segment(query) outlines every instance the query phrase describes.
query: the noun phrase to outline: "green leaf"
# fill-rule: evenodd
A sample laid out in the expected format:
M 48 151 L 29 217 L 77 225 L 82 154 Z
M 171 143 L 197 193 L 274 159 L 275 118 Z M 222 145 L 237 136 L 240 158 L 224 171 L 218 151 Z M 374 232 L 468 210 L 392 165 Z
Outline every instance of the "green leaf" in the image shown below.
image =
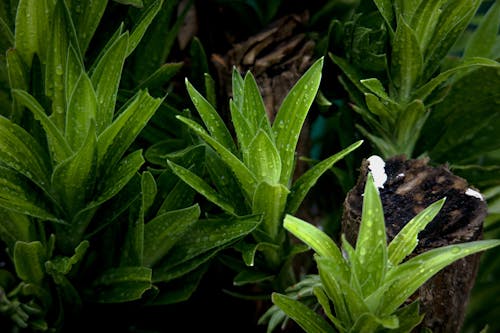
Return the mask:
M 66 92 L 64 91 L 65 81 L 64 74 L 66 71 L 66 67 L 68 52 L 70 45 L 75 49 L 77 56 L 81 59 L 76 32 L 69 12 L 64 0 L 57 0 L 55 7 L 52 28 L 49 39 L 45 71 L 45 93 L 52 101 L 52 112 L 51 117 L 56 125 L 62 130 L 65 128 Z
M 232 70 L 232 97 L 236 107 L 236 110 L 240 111 L 243 107 L 244 87 L 244 81 L 242 77 L 235 66 L 234 66 Z
M 392 1 L 388 0 L 375 0 L 372 2 L 374 2 L 385 21 L 388 27 L 392 30 L 393 23 L 394 19 L 394 12 L 393 8 Z
M 61 163 L 54 169 L 51 180 L 54 190 L 69 216 L 72 216 L 85 207 L 85 205 L 90 199 L 94 189 L 97 163 L 96 144 L 97 139 L 95 131 L 95 125 L 91 123 L 87 136 L 80 149 L 72 156 Z
M 243 270 L 245 271 L 240 271 L 235 277 L 233 280 L 233 285 L 236 286 L 241 286 L 249 284 L 258 284 L 267 281 L 274 280 L 275 276 L 265 272 L 261 271 L 247 270 Z
M 26 92 L 26 91 L 14 89 L 12 93 L 15 99 L 22 105 L 29 109 L 33 114 L 36 119 L 40 122 L 46 134 L 49 147 L 52 155 L 52 159 L 56 165 L 60 163 L 72 155 L 72 151 L 65 139 L 63 135 L 57 127 L 47 115 L 42 107 L 35 98 Z
M 415 144 L 420 135 L 420 132 L 429 115 L 429 111 L 425 107 L 422 101 L 418 100 L 414 100 L 407 105 L 403 112 L 400 113 L 398 118 L 395 136 L 402 152 L 408 156 L 412 156 Z
M 96 300 L 101 303 L 121 303 L 140 299 L 145 292 L 152 288 L 151 277 L 152 279 L 152 272 L 150 268 L 144 267 L 121 267 L 117 268 L 111 268 L 106 271 L 97 279 L 93 283 L 93 289 L 96 294 Z
M 271 130 L 271 126 L 266 112 L 265 107 L 260 91 L 254 78 L 251 72 L 248 71 L 244 78 L 243 87 L 243 101 L 241 109 L 242 116 L 248 119 L 254 135 L 260 130 L 264 130 L 266 134 L 272 138 L 273 134 Z
M 14 171 L 0 165 L 0 188 L 2 189 L 0 192 L 0 206 L 10 211 L 25 215 L 56 222 L 63 222 L 49 212 L 47 210 L 46 206 L 37 194 L 38 191 L 30 185 L 25 177 Z
M 0 17 L 0 36 L 2 36 L 2 39 L 9 45 L 14 45 L 15 41 L 15 38 L 13 33 L 10 28 L 8 23 L 3 19 L 5 18 Z
M 410 25 L 414 31 L 418 41 L 419 41 L 421 51 L 424 53 L 431 38 L 435 30 L 442 12 L 442 8 L 446 0 L 421 0 L 419 5 L 416 10 L 410 22 Z
M 0 115 L 0 164 L 7 166 L 15 170 L 30 179 L 42 188 L 47 188 L 50 167 L 48 162 L 46 153 L 37 141 L 27 132 L 21 127 L 13 123 Z
M 50 23 L 49 16 L 52 12 L 53 5 L 53 1 L 39 0 L 20 0 L 17 8 L 17 12 L 15 22 L 15 48 L 19 53 L 25 64 L 29 67 L 31 67 L 32 59 L 34 54 L 37 53 L 43 57 L 45 48 L 46 39 L 49 35 L 49 29 Z
M 29 85 L 29 80 L 28 76 L 29 70 L 20 56 L 19 52 L 15 49 L 7 49 L 6 56 L 6 63 L 8 78 L 9 79 L 8 83 L 11 90 L 18 89 L 27 90 Z M 24 111 L 22 107 L 18 103 L 15 99 L 12 104 L 12 112 L 10 118 L 14 123 L 20 123 L 23 116 Z
M 259 241 L 269 241 L 276 244 L 281 228 L 282 222 L 284 216 L 287 197 L 289 190 L 281 184 L 270 184 L 266 181 L 259 183 L 255 191 L 252 202 L 252 212 L 255 214 L 263 214 L 263 221 L 260 227 L 270 239 L 262 239 Z
M 313 225 L 295 217 L 287 214 L 284 220 L 284 228 L 289 231 L 298 238 L 310 247 L 320 256 L 328 258 L 335 261 L 335 264 L 346 273 L 348 272 L 348 268 L 338 246 L 333 241 L 327 234 L 317 228 Z
M 475 57 L 470 57 L 472 58 L 466 59 L 457 66 L 443 72 L 438 75 L 430 80 L 416 91 L 413 96 L 414 99 L 419 99 L 423 101 L 442 83 L 444 82 L 453 75 L 473 68 L 477 66 L 492 67 L 500 67 L 500 63 L 496 61 L 483 58 Z
M 313 292 L 317 299 L 319 304 L 322 306 L 324 312 L 330 321 L 332 321 L 338 331 L 342 333 L 346 332 L 346 331 L 341 322 L 334 315 L 333 317 L 332 310 L 330 304 L 330 300 L 321 286 L 317 286 L 313 287 Z
M 250 143 L 247 150 L 244 151 L 243 156 L 245 163 L 253 174 L 254 174 L 258 181 L 265 181 L 274 184 L 278 183 L 280 179 L 281 169 L 281 162 L 279 153 L 274 143 L 264 130 L 260 129 L 255 137 Z
M 228 213 L 233 214 L 235 213 L 235 210 L 231 203 L 224 197 L 222 196 L 216 191 L 207 183 L 201 178 L 194 173 L 189 170 L 170 161 L 167 162 L 169 166 L 175 174 L 191 187 L 210 201 L 218 206 Z
M 407 256 L 411 254 L 418 244 L 418 235 L 434 218 L 439 212 L 443 206 L 446 198 L 444 198 L 432 204 L 412 218 L 394 238 L 390 243 L 388 247 L 388 257 L 391 264 L 395 266 L 402 262 Z
M 500 3 L 496 0 L 491 6 L 472 36 L 469 40 L 464 52 L 464 58 L 475 57 L 482 57 L 489 58 L 493 56 L 494 47 L 497 41 L 498 32 L 500 28 Z
M 63 256 L 59 256 L 45 262 L 45 267 L 47 274 L 52 275 L 56 281 L 60 275 L 65 275 L 69 274 L 73 266 L 78 263 L 82 260 L 86 252 L 89 247 L 89 242 L 86 240 L 84 240 L 75 248 L 74 253 L 71 257 Z
M 112 44 L 107 47 L 99 57 L 94 69 L 90 77 L 94 88 L 98 104 L 98 111 L 96 115 L 97 133 L 100 134 L 112 123 L 120 80 L 128 46 L 128 32 L 122 34 L 115 40 L 111 40 Z
M 190 97 L 197 110 L 213 139 L 217 141 L 227 149 L 233 153 L 235 153 L 236 149 L 232 137 L 223 120 L 209 102 L 191 85 L 186 78 L 185 83 Z
M 219 142 L 211 137 L 199 124 L 192 120 L 178 115 L 177 118 L 187 125 L 206 142 L 219 154 L 221 158 L 232 170 L 248 196 L 252 198 L 256 185 L 256 181 L 255 177 L 252 173 L 238 157 L 237 157 L 229 150 Z
M 152 220 L 145 224 L 144 235 L 144 265 L 151 267 L 156 264 L 159 260 L 165 256 L 175 243 L 187 233 L 198 219 L 200 214 L 200 209 L 198 205 L 194 205 L 187 208 L 169 212 L 158 216 Z
M 184 63 L 180 62 L 174 63 L 167 63 L 162 65 L 152 74 L 144 80 L 138 85 L 136 89 L 142 89 L 146 88 L 149 89 L 158 88 L 163 86 L 173 78 L 180 70 L 183 67 Z
M 368 333 L 377 331 L 377 329 L 382 328 L 386 328 L 391 331 L 399 326 L 399 319 L 395 316 L 390 316 L 381 318 L 371 313 L 364 313 L 359 317 L 349 331 L 353 333 L 360 332 L 364 332 Z
M 46 257 L 45 249 L 40 241 L 26 242 L 19 241 L 15 243 L 13 257 L 14 264 L 17 276 L 23 281 L 36 284 L 40 284 L 44 277 L 44 264 Z
M 127 52 L 127 56 L 131 54 L 135 49 L 144 35 L 147 29 L 161 8 L 164 0 L 157 0 L 152 2 L 150 6 L 143 11 L 141 17 L 139 18 L 130 35 L 128 47 Z
M 320 84 L 323 62 L 323 58 L 320 58 L 313 64 L 288 93 L 280 107 L 272 127 L 275 134 L 275 140 L 277 148 L 280 154 L 282 165 L 282 170 L 280 179 L 280 183 L 286 186 L 290 183 L 295 163 L 295 150 L 302 127 L 308 112 L 314 100 Z
M 451 48 L 456 42 L 468 25 L 482 1 L 480 0 L 456 0 L 454 1 L 449 1 L 442 11 L 440 17 L 427 48 L 424 58 L 424 66 L 425 70 L 422 79 L 427 80 L 432 77 L 434 73 Z
M 276 293 L 272 293 L 272 302 L 282 309 L 283 311 L 308 333 L 318 333 L 335 332 L 335 330 L 318 314 L 300 302 L 287 296 Z
M 391 100 L 386 91 L 385 88 L 379 80 L 375 78 L 372 78 L 368 79 L 360 80 L 361 83 L 373 93 L 379 97 L 385 100 Z
M 309 191 L 323 173 L 332 167 L 335 163 L 343 158 L 348 154 L 359 147 L 363 143 L 362 139 L 339 152 L 322 161 L 307 171 L 298 179 L 296 181 L 291 188 L 287 203 L 286 212 L 293 215 L 298 209 L 300 205 Z
M 206 252 L 216 248 L 221 248 L 227 246 L 249 234 L 258 226 L 261 221 L 260 216 L 251 216 L 232 218 L 210 219 L 200 220 L 194 225 L 191 231 L 184 235 L 169 252 L 164 260 L 172 265 L 178 265 Z
M 72 11 L 74 23 L 82 53 L 83 55 L 87 49 L 94 34 L 101 20 L 108 3 L 108 0 L 92 1 L 78 1 L 77 3 L 73 3 L 71 7 Z
M 245 152 L 248 148 L 251 142 L 255 135 L 255 133 L 252 128 L 250 123 L 244 115 L 238 108 L 234 100 L 230 100 L 230 106 L 231 120 L 236 133 L 237 138 L 240 151 Z
M 97 103 L 97 98 L 91 82 L 85 72 L 81 72 L 80 76 L 71 95 L 66 113 L 65 137 L 68 143 L 74 151 L 78 151 L 88 136 L 91 124 L 95 122 L 96 118 L 98 104 Z
M 14 247 L 15 242 L 19 241 L 23 241 L 27 242 L 34 239 L 33 232 L 34 234 L 34 225 L 31 220 L 27 215 L 19 213 L 5 209 L 0 209 L 0 219 L 3 221 L 0 225 L 0 238 L 5 244 L 11 253 Z M 0 180 L 1 183 L 4 180 Z
M 79 80 L 81 75 L 85 70 L 84 66 L 79 57 L 75 48 L 70 45 L 68 49 L 66 62 L 66 66 L 64 76 L 64 81 L 65 101 L 69 102 L 71 95 L 74 91 L 75 87 Z
M 391 71 L 393 80 L 395 85 L 399 90 L 399 99 L 407 102 L 422 73 L 423 63 L 423 59 L 419 44 L 414 32 L 401 16 L 399 18 L 397 27 L 394 38 L 392 53 Z
M 472 254 L 484 251 L 500 245 L 500 240 L 483 240 L 446 246 L 430 250 L 415 257 L 409 260 L 388 272 L 385 284 L 390 285 L 389 289 L 383 291 L 383 298 L 379 308 L 381 314 L 389 314 L 394 311 L 424 283 L 430 278 L 442 269 L 457 260 Z
M 381 200 L 377 189 L 374 183 L 372 174 L 368 173 L 367 179 L 363 196 L 363 204 L 361 222 L 358 237 L 356 243 L 355 255 L 360 265 L 353 265 L 354 273 L 357 276 L 362 287 L 363 295 L 366 296 L 375 291 L 384 280 L 387 268 L 387 242 L 383 210 Z
M 420 314 L 419 307 L 419 302 L 415 301 L 408 305 L 398 309 L 394 314 L 399 320 L 399 327 L 392 330 L 391 332 L 398 333 L 404 333 L 411 332 L 424 318 L 425 314 Z
M 109 172 L 120 159 L 153 115 L 162 102 L 162 99 L 157 99 L 150 96 L 147 91 L 140 91 L 120 110 L 119 115 L 110 126 L 106 128 L 98 138 L 98 164 L 100 168 L 100 173 Z
M 126 5 L 130 5 L 138 8 L 142 8 L 143 6 L 143 1 L 141 0 L 112 0 L 114 1 L 121 4 Z

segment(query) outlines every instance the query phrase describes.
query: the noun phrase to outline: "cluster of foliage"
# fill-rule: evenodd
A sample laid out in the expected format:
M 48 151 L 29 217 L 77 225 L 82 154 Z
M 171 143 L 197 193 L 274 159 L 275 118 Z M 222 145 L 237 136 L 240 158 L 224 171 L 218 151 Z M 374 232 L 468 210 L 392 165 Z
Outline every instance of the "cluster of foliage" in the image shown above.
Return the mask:
M 0 97 L 0 327 L 2 331 L 70 331 L 86 320 L 82 316 L 97 304 L 131 304 L 136 308 L 185 303 L 194 295 L 212 265 L 222 265 L 234 273 L 230 282 L 237 287 L 250 286 L 241 297 L 275 302 L 260 320 L 271 331 L 290 317 L 308 332 L 353 332 L 383 329 L 406 332 L 422 320 L 416 303 L 401 307 L 408 297 L 432 275 L 455 260 L 498 245 L 498 241 L 488 240 L 437 249 L 404 262 L 416 245 L 417 236 L 438 212 L 444 201 L 431 205 L 418 216 L 387 246 L 381 201 L 370 177 L 367 181 L 363 204 L 363 221 L 355 250 L 343 240 L 344 258 L 329 234 L 294 217 L 313 186 L 330 173 L 345 192 L 353 185 L 359 160 L 372 150 L 388 158 L 400 153 L 412 157 L 427 155 L 437 163 L 450 163 L 454 170 L 483 188 L 490 212 L 485 224 L 485 238 L 499 238 L 500 179 L 498 173 L 500 142 L 494 137 L 500 125 L 498 112 L 499 62 L 498 37 L 500 6 L 497 2 L 486 8 L 486 15 L 477 14 L 483 1 L 383 1 L 330 1 L 313 10 L 309 29 L 318 46 L 315 61 L 288 93 L 271 124 L 254 75 L 233 70 L 229 118 L 218 112 L 216 87 L 204 48 L 211 42 L 193 37 L 187 50 L 177 50 L 175 43 L 188 12 L 197 6 L 223 7 L 252 34 L 286 11 L 287 1 L 212 0 L 200 5 L 194 1 L 134 0 L 11 0 L 0 3 Z M 325 133 L 308 171 L 294 179 L 298 138 L 311 109 L 331 109 L 337 104 L 339 112 L 317 116 L 315 125 L 334 137 L 329 144 Z M 492 321 L 484 310 L 499 272 L 500 260 L 492 255 L 486 257 L 471 304 L 471 315 L 486 313 L 483 325 Z M 297 274 L 295 258 L 312 247 L 320 274 Z M 331 324 L 310 309 L 319 304 Z M 309 295 L 305 305 L 296 300 L 305 294 Z M 478 24 L 473 32 L 467 30 L 473 20 Z M 336 196 L 333 208 L 344 199 Z

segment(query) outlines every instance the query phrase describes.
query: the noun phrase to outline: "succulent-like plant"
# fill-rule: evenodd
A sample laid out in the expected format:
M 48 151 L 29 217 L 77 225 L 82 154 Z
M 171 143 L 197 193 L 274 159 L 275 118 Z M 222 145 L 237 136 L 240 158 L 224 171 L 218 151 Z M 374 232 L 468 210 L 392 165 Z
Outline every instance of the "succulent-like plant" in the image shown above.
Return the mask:
M 419 213 L 387 244 L 383 211 L 381 201 L 370 172 L 364 190 L 362 219 L 355 249 L 343 237 L 341 250 L 329 236 L 312 225 L 288 214 L 285 219 L 284 227 L 308 245 L 314 250 L 319 273 L 320 283 L 312 284 L 313 292 L 322 308 L 325 318 L 297 300 L 275 292 L 272 297 L 274 303 L 308 332 L 373 332 L 380 330 L 399 332 L 409 332 L 420 323 L 423 317 L 419 312 L 418 302 L 407 303 L 408 299 L 419 287 L 440 270 L 460 258 L 500 245 L 500 240 L 485 240 L 440 247 L 415 256 L 411 255 L 418 243 L 418 235 L 437 214 L 444 203 L 444 198 L 434 203 Z M 273 315 L 280 316 L 279 311 Z

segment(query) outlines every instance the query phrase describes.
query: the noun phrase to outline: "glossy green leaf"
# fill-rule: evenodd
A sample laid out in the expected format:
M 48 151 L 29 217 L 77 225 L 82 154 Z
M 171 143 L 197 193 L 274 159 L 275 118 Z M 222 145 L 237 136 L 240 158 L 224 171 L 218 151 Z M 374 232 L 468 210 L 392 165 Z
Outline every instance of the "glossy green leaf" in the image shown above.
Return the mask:
M 142 8 L 143 6 L 143 1 L 141 0 L 112 0 L 114 1 L 121 4 L 126 5 L 130 5 L 135 7 Z
M 426 52 L 424 55 L 424 67 L 425 69 L 423 79 L 426 80 L 432 77 L 434 73 L 439 66 L 445 56 L 448 54 L 450 49 L 456 42 L 468 25 L 482 1 L 480 0 L 457 0 L 453 1 L 449 1 L 442 11 L 440 17 L 439 21 L 428 44 Z
M 391 285 L 388 290 L 383 293 L 383 299 L 379 309 L 382 314 L 390 314 L 395 310 L 426 281 L 442 269 L 457 260 L 472 254 L 484 251 L 494 247 L 500 245 L 500 240 L 483 240 L 466 243 L 451 245 L 430 250 L 415 257 L 405 262 L 389 272 L 386 278 L 386 283 Z
M 417 10 L 417 9 L 419 5 L 422 0 L 396 0 L 392 2 L 394 3 L 393 4 L 396 17 L 400 15 L 402 15 L 405 20 L 410 21 Z
M 238 142 L 239 150 L 243 152 L 247 151 L 249 145 L 253 138 L 254 138 L 255 134 L 249 121 L 244 115 L 238 108 L 234 100 L 230 100 L 230 106 L 231 120 L 235 130 Z
M 238 71 L 236 67 L 233 67 L 232 72 L 232 101 L 234 101 L 236 108 L 236 110 L 242 110 L 243 105 L 244 89 L 244 81 L 242 77 Z
M 378 9 L 380 13 L 386 22 L 387 25 L 391 30 L 393 26 L 394 16 L 394 12 L 393 8 L 392 1 L 388 0 L 374 0 L 374 2 Z
M 206 219 L 200 220 L 193 226 L 192 231 L 188 233 L 180 240 L 176 244 L 169 252 L 165 260 L 173 265 L 179 264 L 187 261 L 213 249 L 227 246 L 249 234 L 258 226 L 261 221 L 259 216 L 246 216 L 236 218 Z
M 14 89 L 12 93 L 16 100 L 31 111 L 36 119 L 40 122 L 46 134 L 52 158 L 56 165 L 71 156 L 72 151 L 61 132 L 47 115 L 45 111 L 35 98 L 25 91 Z
M 235 249 L 242 253 L 242 258 L 246 266 L 255 266 L 255 258 L 257 254 L 257 251 L 265 252 L 266 251 L 279 251 L 279 246 L 275 244 L 263 242 L 253 243 L 245 243 L 243 240 L 235 245 Z
M 224 162 L 229 166 L 236 176 L 243 188 L 246 194 L 250 197 L 252 197 L 256 186 L 256 181 L 255 177 L 249 169 L 244 165 L 242 161 L 229 150 L 219 142 L 211 137 L 199 124 L 192 120 L 178 115 L 177 118 L 187 125 L 216 151 Z
M 45 69 L 45 93 L 52 101 L 52 112 L 51 117 L 55 124 L 62 130 L 65 128 L 66 93 L 64 90 L 65 83 L 64 74 L 66 71 L 66 67 L 68 52 L 70 45 L 74 48 L 79 58 L 81 58 L 81 54 L 79 50 L 78 43 L 74 26 L 72 22 L 70 14 L 64 0 L 58 0 L 55 6 L 51 33 L 49 34 L 50 38 L 49 45 L 47 51 L 47 59 Z
M 355 250 L 356 257 L 359 261 L 359 265 L 353 265 L 354 272 L 358 278 L 360 283 L 363 287 L 363 295 L 368 296 L 383 282 L 387 268 L 387 242 L 383 210 L 380 197 L 374 183 L 372 174 L 370 172 L 367 177 L 363 198 L 363 204 L 361 222 Z
M 217 104 L 217 93 L 215 80 L 208 73 L 204 73 L 204 77 L 205 89 L 207 100 L 214 106 L 218 105 Z
M 298 209 L 307 194 L 324 172 L 331 168 L 334 164 L 359 147 L 364 142 L 361 140 L 344 149 L 340 152 L 333 155 L 317 164 L 304 173 L 299 179 L 297 179 L 291 188 L 286 208 L 286 212 L 293 215 Z
M 334 325 L 337 330 L 341 333 L 347 332 L 346 331 L 339 319 L 334 316 L 332 312 L 332 309 L 330 304 L 330 300 L 325 292 L 321 286 L 316 286 L 313 288 L 313 292 L 322 308 L 325 314 L 328 318 Z
M 82 72 L 77 82 L 71 95 L 66 113 L 65 138 L 70 146 L 75 151 L 79 150 L 87 137 L 92 123 L 95 123 L 98 105 L 96 95 L 89 77 L 87 76 L 85 72 Z
M 87 0 L 85 1 L 79 1 L 71 6 L 74 23 L 82 53 L 83 55 L 87 49 L 94 34 L 101 20 L 108 3 L 108 0 L 103 0 L 95 1 Z
M 399 324 L 398 328 L 392 330 L 395 333 L 405 333 L 410 332 L 416 327 L 417 327 L 424 318 L 425 314 L 420 314 L 419 307 L 419 301 L 415 301 L 408 305 L 400 308 L 393 313 L 399 318 Z
M 191 85 L 187 79 L 185 82 L 190 97 L 204 123 L 212 137 L 221 144 L 228 150 L 234 153 L 236 150 L 232 137 L 223 120 L 217 112 L 209 102 Z
M 233 280 L 233 286 L 242 286 L 250 284 L 257 284 L 273 280 L 275 276 L 266 272 L 254 270 L 243 270 L 236 275 Z
M 394 238 L 390 243 L 388 247 L 388 258 L 391 264 L 395 266 L 402 262 L 407 256 L 411 254 L 418 244 L 418 235 L 435 217 L 444 205 L 445 200 L 444 198 L 427 207 L 410 220 Z
M 279 182 L 282 167 L 279 152 L 269 136 L 264 130 L 260 129 L 254 138 L 250 143 L 247 150 L 243 152 L 243 156 L 245 163 L 253 174 L 254 174 L 258 181 L 265 181 L 274 184 Z
M 378 97 L 370 93 L 366 93 L 365 96 L 365 102 L 369 111 L 380 118 L 382 122 L 383 121 L 392 120 L 394 121 L 395 115 L 391 114 L 391 110 L 390 109 L 387 105 L 380 101 Z
M 68 275 L 75 264 L 80 263 L 89 247 L 89 242 L 86 240 L 84 240 L 76 247 L 72 256 L 58 256 L 47 261 L 46 261 L 44 266 L 46 270 L 47 274 L 52 275 L 57 280 L 59 275 Z
M 158 191 L 156 182 L 153 175 L 148 171 L 144 171 L 141 177 L 141 181 L 142 207 L 141 209 L 143 214 L 146 215 L 148 211 L 154 203 L 155 198 Z
M 65 100 L 69 103 L 72 94 L 80 78 L 81 74 L 85 71 L 84 66 L 80 59 L 78 54 L 74 47 L 70 45 L 68 49 L 65 69 L 64 78 L 64 82 Z
M 335 330 L 317 313 L 298 301 L 287 296 L 276 293 L 272 293 L 272 302 L 278 306 L 301 327 L 308 333 L 318 333 L 335 332 Z
M 272 243 L 276 243 L 281 229 L 282 221 L 284 216 L 287 197 L 289 190 L 281 184 L 271 184 L 266 181 L 259 183 L 255 191 L 252 202 L 252 212 L 255 214 L 263 214 L 263 221 L 260 227 L 270 239 L 264 239 L 260 241 L 271 241 Z
M 26 282 L 37 284 L 41 283 L 44 277 L 44 264 L 46 257 L 45 249 L 40 241 L 28 242 L 17 241 L 14 247 L 13 259 L 16 273 L 19 278 Z
M 5 209 L 0 209 L 0 219 L 3 221 L 0 225 L 0 238 L 5 244 L 9 251 L 13 251 L 14 245 L 17 241 L 21 241 L 28 242 L 34 238 L 33 234 L 34 232 L 34 225 L 31 220 L 27 215 L 19 213 Z M 4 181 L 2 179 L 0 182 Z
M 186 183 L 210 201 L 218 206 L 228 213 L 233 214 L 235 213 L 235 210 L 231 203 L 225 198 L 222 196 L 200 177 L 194 173 L 189 170 L 170 161 L 168 163 L 173 172 Z
M 26 179 L 18 173 L 10 169 L 4 167 L 0 165 L 0 206 L 5 209 L 22 214 L 39 218 L 43 220 L 47 220 L 57 222 L 62 222 L 48 211 L 43 202 L 37 195 L 36 189 L 31 186 Z
M 422 73 L 423 63 L 423 59 L 419 44 L 414 32 L 401 16 L 398 20 L 398 25 L 395 33 L 392 51 L 391 73 L 395 85 L 399 90 L 399 98 L 403 101 L 408 101 L 409 98 Z
M 17 50 L 12 48 L 6 51 L 6 64 L 10 90 L 19 89 L 26 90 L 28 89 L 29 81 L 28 75 L 29 71 Z M 23 107 L 19 105 L 17 100 L 14 100 L 12 106 L 11 116 L 10 118 L 13 122 L 18 123 L 20 122 L 23 116 Z
M 200 214 L 200 209 L 198 205 L 193 205 L 191 207 L 174 211 L 171 211 L 156 217 L 152 220 L 145 224 L 144 235 L 144 265 L 151 267 L 167 254 L 168 252 L 182 236 L 186 234 L 198 219 Z
M 266 112 L 264 103 L 261 94 L 254 77 L 250 71 L 244 76 L 243 89 L 243 101 L 241 109 L 241 112 L 246 119 L 248 119 L 254 135 L 258 132 L 259 129 L 265 131 L 266 134 L 271 137 L 274 135 L 271 130 L 271 126 Z
M 161 8 L 164 0 L 157 0 L 152 2 L 150 6 L 143 11 L 141 17 L 139 18 L 130 35 L 128 47 L 127 52 L 127 56 L 131 54 L 135 49 L 144 35 L 147 29 Z
M 295 150 L 302 127 L 308 112 L 316 96 L 320 83 L 323 64 L 323 58 L 320 58 L 312 65 L 293 87 L 287 95 L 281 105 L 274 121 L 272 128 L 275 134 L 275 140 L 277 148 L 280 154 L 282 165 L 282 170 L 280 179 L 280 183 L 286 186 L 290 183 L 291 178 L 295 164 Z
M 7 166 L 17 171 L 33 181 L 42 188 L 47 187 L 50 167 L 47 159 L 47 155 L 44 150 L 36 140 L 27 132 L 23 128 L 0 116 L 0 164 Z
M 437 88 L 444 82 L 453 75 L 465 71 L 475 68 L 476 66 L 493 67 L 500 68 L 500 63 L 496 61 L 488 59 L 475 57 L 470 57 L 472 58 L 466 59 L 457 66 L 443 72 L 438 75 L 430 80 L 416 91 L 413 96 L 414 99 L 419 99 L 423 101 Z
M 390 100 L 390 98 L 387 94 L 385 88 L 379 80 L 375 78 L 372 78 L 368 79 L 364 79 L 359 81 L 368 89 L 378 97 L 383 99 L 386 100 Z
M 424 53 L 430 40 L 431 39 L 442 12 L 442 8 L 447 0 L 421 0 L 411 20 L 409 24 L 414 31 L 418 41 L 419 41 L 421 51 Z
M 401 112 L 399 116 L 395 133 L 395 136 L 402 152 L 408 156 L 412 155 L 415 144 L 420 135 L 420 132 L 429 115 L 429 111 L 425 107 L 423 102 L 419 100 L 414 100 L 406 106 L 403 112 Z
M 357 89 L 363 93 L 367 93 L 370 91 L 366 86 L 362 84 L 362 77 L 358 70 L 351 64 L 345 59 L 332 54 L 329 54 L 333 62 L 339 67 L 349 80 Z
M 171 80 L 180 70 L 183 67 L 184 63 L 180 62 L 174 63 L 167 63 L 160 66 L 157 70 L 144 80 L 138 85 L 137 89 L 142 89 L 146 88 L 149 89 L 158 88 L 163 86 Z
M 58 165 L 54 169 L 51 180 L 53 188 L 59 197 L 62 204 L 71 217 L 86 206 L 84 205 L 90 200 L 94 188 L 97 164 L 96 143 L 97 139 L 95 131 L 95 125 L 91 123 L 87 136 L 80 149 L 75 154 Z
M 111 124 L 113 120 L 117 95 L 120 80 L 128 46 L 128 33 L 123 33 L 115 40 L 112 43 L 98 59 L 90 77 L 94 88 L 98 104 L 98 109 L 96 115 L 97 133 L 100 134 Z
M 500 2 L 495 1 L 491 6 L 486 14 L 481 21 L 480 25 L 477 28 L 470 39 L 464 51 L 464 58 L 475 57 L 482 57 L 489 58 L 493 56 L 493 48 L 497 41 L 498 32 L 500 28 Z
M 121 110 L 118 116 L 109 127 L 106 128 L 98 138 L 98 162 L 101 174 L 110 169 L 117 163 L 153 115 L 162 102 L 162 99 L 151 97 L 147 91 L 139 91 Z
M 120 267 L 108 269 L 94 282 L 94 290 L 96 293 L 96 300 L 101 303 L 120 303 L 140 299 L 144 293 L 152 287 L 151 279 L 152 277 L 152 272 L 150 268 L 144 267 Z
M 349 332 L 355 333 L 356 332 L 374 332 L 381 328 L 386 328 L 392 331 L 393 329 L 398 328 L 399 324 L 399 319 L 395 316 L 390 316 L 382 318 L 378 317 L 371 313 L 364 313 L 358 318 L 352 327 Z
M 347 266 L 338 247 L 328 235 L 311 224 L 308 223 L 291 215 L 286 214 L 284 221 L 284 228 L 289 231 L 298 238 L 313 249 L 318 255 L 329 258 L 335 261 L 338 267 L 344 269 L 347 274 Z

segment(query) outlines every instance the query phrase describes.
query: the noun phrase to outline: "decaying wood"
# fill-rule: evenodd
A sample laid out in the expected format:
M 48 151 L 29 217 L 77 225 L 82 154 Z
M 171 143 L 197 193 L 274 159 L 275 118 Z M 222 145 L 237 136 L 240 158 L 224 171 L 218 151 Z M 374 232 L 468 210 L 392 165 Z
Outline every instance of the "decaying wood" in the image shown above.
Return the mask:
M 446 197 L 446 201 L 442 209 L 431 223 L 419 235 L 419 242 L 413 256 L 437 247 L 482 239 L 482 225 L 487 213 L 487 204 L 479 198 L 466 194 L 467 189 L 472 189 L 465 180 L 455 175 L 445 166 L 430 167 L 427 159 L 408 160 L 399 155 L 386 161 L 385 170 L 388 177 L 383 188 L 379 189 L 384 211 L 388 242 L 419 212 L 437 200 Z M 462 326 L 471 290 L 474 284 L 479 264 L 480 254 L 475 254 L 455 262 L 441 271 L 427 282 L 412 296 L 411 301 L 419 299 L 422 312 L 426 314 L 421 326 L 430 328 L 433 332 L 459 332 Z M 355 245 L 361 219 L 362 197 L 368 170 L 368 163 L 365 159 L 361 166 L 360 174 L 357 184 L 348 194 L 344 203 L 344 210 L 342 222 L 342 230 L 350 244 Z
M 213 54 L 211 59 L 217 71 L 218 82 L 222 95 L 220 100 L 226 100 L 232 96 L 231 78 L 233 67 L 237 68 L 240 73 L 245 74 L 248 70 L 253 74 L 261 91 L 269 118 L 273 121 L 280 106 L 287 93 L 312 63 L 314 42 L 307 38 L 304 32 L 304 24 L 308 18 L 308 14 L 286 16 L 272 23 L 268 28 L 244 41 L 238 43 L 224 55 Z M 309 150 L 309 124 L 306 119 L 298 144 L 297 151 L 298 156 L 306 155 Z M 304 173 L 305 164 L 299 163 L 296 170 L 295 176 Z

